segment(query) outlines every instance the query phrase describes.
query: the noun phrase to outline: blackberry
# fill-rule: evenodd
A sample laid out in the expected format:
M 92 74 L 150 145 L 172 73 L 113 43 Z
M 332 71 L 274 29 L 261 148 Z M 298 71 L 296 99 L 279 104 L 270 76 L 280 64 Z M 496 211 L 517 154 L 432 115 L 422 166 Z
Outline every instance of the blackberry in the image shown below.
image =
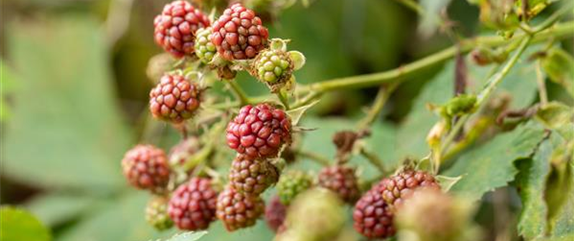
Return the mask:
M 157 44 L 162 47 L 173 56 L 177 58 L 181 58 L 187 55 L 193 54 L 194 48 L 195 34 L 198 29 L 210 26 L 209 19 L 198 9 L 186 1 L 174 1 L 164 6 L 164 8 L 161 14 L 155 17 L 154 22 L 154 37 Z
M 121 163 L 122 163 L 123 174 L 131 185 L 139 189 L 146 189 L 158 194 L 165 192 L 168 183 L 170 178 L 170 170 L 167 159 L 164 151 L 151 145 L 142 145 L 140 144 L 129 150 L 125 155 Z
M 168 207 L 168 201 L 169 201 L 166 197 L 162 196 L 156 196 L 151 199 L 148 203 L 146 207 L 145 212 L 146 221 L 151 225 L 158 230 L 165 230 L 170 228 L 173 226 L 173 222 L 170 217 L 167 211 Z
M 260 18 L 255 15 L 254 11 L 245 8 L 241 4 L 237 3 L 225 10 L 218 20 L 213 23 L 212 41 L 217 48 L 219 54 L 226 60 L 247 59 L 255 58 L 258 53 L 267 46 L 268 38 L 268 30 L 263 26 Z
M 286 85 L 291 78 L 293 69 L 293 64 L 289 56 L 285 51 L 279 50 L 268 49 L 263 51 L 258 55 L 253 64 L 253 75 L 255 76 L 261 81 L 268 85 L 272 92 L 276 92 Z
M 158 119 L 175 123 L 180 123 L 185 120 L 191 118 L 195 112 L 200 108 L 200 102 L 201 90 L 198 84 L 194 82 L 190 82 L 186 77 L 177 73 L 172 74 L 165 74 L 155 88 L 151 90 L 150 95 L 149 107 L 153 116 Z
M 238 154 L 233 161 L 230 172 L 229 177 L 231 187 L 239 192 L 251 195 L 258 195 L 262 193 L 270 186 L 276 183 L 279 175 L 277 170 L 269 161 L 261 159 L 251 159 L 244 155 Z
M 383 180 L 382 183 L 383 187 L 381 191 L 382 198 L 392 207 L 397 207 L 401 205 L 404 201 L 404 199 L 409 197 L 413 192 L 415 190 L 422 187 L 432 189 L 440 189 L 439 185 L 435 178 L 430 174 L 424 171 L 418 171 L 407 169 L 396 174 L 390 177 Z
M 263 201 L 260 197 L 256 196 L 243 194 L 238 192 L 232 188 L 227 187 L 223 192 L 219 194 L 217 202 L 217 213 L 216 211 L 217 218 L 221 220 L 228 231 L 234 231 L 238 229 L 253 226 L 259 217 L 264 213 L 265 205 Z
M 277 191 L 281 202 L 286 205 L 289 205 L 294 198 L 299 194 L 310 188 L 312 185 L 312 180 L 311 176 L 303 172 L 299 171 L 291 171 L 282 175 L 277 185 Z
M 227 126 L 227 145 L 239 153 L 245 155 L 250 158 L 273 158 L 277 156 L 283 145 L 291 142 L 291 121 L 284 111 L 273 107 L 266 103 L 262 103 L 255 106 L 249 105 L 243 107 L 235 118 Z
M 393 224 L 394 215 L 392 210 L 388 204 L 382 198 L 380 194 L 383 188 L 381 183 L 380 183 L 372 188 L 362 196 L 356 204 L 353 213 L 354 227 L 357 232 L 370 239 L 381 239 L 395 235 L 395 228 Z
M 195 49 L 195 53 L 198 58 L 205 64 L 210 63 L 217 52 L 216 46 L 212 43 L 211 38 L 212 30 L 211 26 L 206 28 L 202 28 L 198 30 L 196 34 Z
M 179 186 L 173 193 L 169 202 L 168 213 L 178 228 L 184 230 L 203 230 L 208 228 L 210 224 L 215 218 L 217 196 L 217 192 L 212 187 L 211 179 L 203 178 L 193 177 L 187 182 Z
M 360 194 L 359 188 L 357 183 L 357 179 L 353 168 L 337 165 L 335 166 L 327 167 L 321 170 L 319 174 L 319 178 L 318 182 L 319 186 L 326 188 L 338 194 L 339 197 L 344 201 L 348 203 L 353 203 L 359 198 Z
M 284 224 L 286 216 L 287 211 L 287 207 L 283 204 L 281 202 L 278 196 L 273 196 L 269 202 L 266 206 L 265 211 L 265 219 L 267 224 L 274 232 L 278 233 L 282 232 L 285 228 Z

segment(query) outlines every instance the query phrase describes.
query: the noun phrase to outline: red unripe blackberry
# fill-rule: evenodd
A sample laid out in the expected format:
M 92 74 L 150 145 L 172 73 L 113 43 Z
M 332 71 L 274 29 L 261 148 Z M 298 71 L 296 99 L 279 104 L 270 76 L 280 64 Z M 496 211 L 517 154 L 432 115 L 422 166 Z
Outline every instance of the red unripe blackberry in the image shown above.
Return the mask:
M 360 191 L 357 183 L 357 179 L 353 168 L 337 165 L 335 166 L 327 167 L 321 170 L 319 174 L 319 178 L 318 182 L 319 186 L 326 188 L 338 194 L 339 197 L 344 201 L 348 203 L 354 203 L 358 199 L 360 195 Z
M 354 224 L 355 230 L 364 236 L 370 239 L 380 239 L 392 236 L 395 234 L 395 229 L 393 222 L 394 215 L 392 210 L 382 198 L 380 194 L 383 188 L 381 182 L 363 195 L 356 204 L 353 214 Z
M 276 183 L 279 175 L 277 169 L 269 161 L 262 159 L 251 159 L 244 155 L 238 154 L 234 160 L 233 160 L 229 176 L 230 186 L 239 192 L 251 195 L 258 195 L 262 193 L 270 186 Z
M 291 120 L 282 109 L 277 109 L 267 103 L 262 103 L 255 106 L 248 105 L 243 107 L 235 118 L 227 125 L 227 142 L 228 146 L 240 153 L 252 158 L 271 158 L 276 157 L 284 144 L 291 142 Z
M 274 232 L 278 233 L 282 232 L 285 228 L 284 224 L 287 212 L 287 207 L 282 204 L 278 196 L 273 196 L 265 208 L 265 220 L 267 224 Z
M 151 112 L 154 117 L 161 120 L 179 123 L 192 117 L 195 112 L 200 108 L 200 101 L 201 90 L 198 84 L 194 82 L 190 82 L 187 78 L 180 74 L 174 73 L 172 74 L 165 74 L 160 80 L 156 87 L 151 90 L 150 95 L 149 107 Z
M 126 153 L 122 161 L 123 174 L 131 185 L 139 189 L 146 189 L 156 193 L 163 193 L 165 190 L 170 178 L 170 170 L 166 155 L 164 151 L 151 145 L 137 145 Z
M 217 202 L 217 213 L 216 211 L 217 218 L 221 220 L 228 231 L 234 231 L 238 229 L 253 226 L 259 217 L 264 213 L 265 205 L 262 199 L 258 196 L 242 194 L 233 189 L 234 188 L 227 187 L 223 192 L 219 194 Z
M 210 224 L 215 218 L 217 198 L 217 192 L 212 188 L 210 179 L 194 177 L 187 182 L 179 186 L 173 193 L 169 203 L 168 212 L 171 218 L 179 229 L 186 230 L 203 230 L 208 228 Z
M 387 203 L 393 207 L 399 206 L 404 202 L 405 198 L 408 198 L 412 194 L 415 189 L 420 188 L 440 189 L 439 185 L 435 178 L 430 174 L 424 171 L 418 171 L 407 169 L 396 174 L 388 178 L 382 179 L 382 189 L 380 194 Z
M 223 58 L 228 60 L 241 59 L 251 59 L 257 56 L 258 52 L 266 47 L 268 39 L 268 30 L 263 26 L 260 18 L 256 16 L 253 10 L 247 9 L 238 3 L 225 10 L 218 20 L 213 23 L 212 41 L 217 48 L 218 52 Z
M 209 19 L 203 13 L 188 2 L 184 1 L 175 1 L 165 5 L 165 6 L 161 14 L 155 17 L 154 22 L 154 37 L 157 44 L 162 47 L 176 58 L 181 58 L 194 52 L 195 33 L 200 28 L 208 27 L 210 24 Z

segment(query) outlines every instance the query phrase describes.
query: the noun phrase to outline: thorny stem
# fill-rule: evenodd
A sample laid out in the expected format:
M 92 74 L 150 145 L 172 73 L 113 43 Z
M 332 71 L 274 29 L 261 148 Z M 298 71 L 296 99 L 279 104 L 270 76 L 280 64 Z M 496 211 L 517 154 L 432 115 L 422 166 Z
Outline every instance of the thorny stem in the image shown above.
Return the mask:
M 227 82 L 234 94 L 238 100 L 240 105 L 242 106 L 250 103 L 249 100 L 249 99 L 246 94 L 243 90 L 235 81 L 236 80 L 228 80 Z
M 328 159 L 316 153 L 298 149 L 300 150 L 294 150 L 295 154 L 300 156 L 314 161 L 318 163 L 323 166 L 329 166 L 331 161 Z
M 398 86 L 397 82 L 387 86 L 381 86 L 374 101 L 372 106 L 368 112 L 364 119 L 359 122 L 358 127 L 359 131 L 366 129 L 375 121 L 381 112 L 387 101 L 392 93 Z

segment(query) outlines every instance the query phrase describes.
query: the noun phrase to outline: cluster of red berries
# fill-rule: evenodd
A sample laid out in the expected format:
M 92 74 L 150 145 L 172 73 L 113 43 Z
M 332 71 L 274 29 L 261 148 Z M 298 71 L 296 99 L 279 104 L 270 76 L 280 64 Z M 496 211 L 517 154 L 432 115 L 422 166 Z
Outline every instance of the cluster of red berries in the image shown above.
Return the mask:
M 354 225 L 355 230 L 368 238 L 372 239 L 389 237 L 395 235 L 395 228 L 393 224 L 393 219 L 396 211 L 401 208 L 401 204 L 419 189 L 440 189 L 438 182 L 431 174 L 423 171 L 416 171 L 408 169 L 400 172 L 390 177 L 384 179 L 374 186 L 360 198 L 356 205 L 353 213 Z

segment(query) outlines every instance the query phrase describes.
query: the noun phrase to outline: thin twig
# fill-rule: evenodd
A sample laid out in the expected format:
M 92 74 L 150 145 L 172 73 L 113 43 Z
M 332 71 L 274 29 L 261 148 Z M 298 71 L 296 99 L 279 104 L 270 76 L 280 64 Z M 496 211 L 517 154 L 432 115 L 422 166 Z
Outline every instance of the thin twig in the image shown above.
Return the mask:
M 544 77 L 541 70 L 540 63 L 539 61 L 536 65 L 536 76 L 537 76 L 536 80 L 537 80 L 539 96 L 541 104 L 544 106 L 548 103 L 548 99 L 545 81 Z
M 367 150 L 365 149 L 367 148 L 361 148 L 361 155 L 363 155 L 369 162 L 370 163 L 378 169 L 380 173 L 384 174 L 383 175 L 387 173 L 386 169 L 384 168 L 383 161 L 375 154 Z
M 249 99 L 246 94 L 241 87 L 237 84 L 235 80 L 228 80 L 225 82 L 227 82 L 240 104 L 242 106 L 250 103 L 249 100 Z
M 387 86 L 381 86 L 374 101 L 372 106 L 365 117 L 365 118 L 360 121 L 358 125 L 358 130 L 363 130 L 369 127 L 377 118 L 381 112 L 387 101 L 394 90 L 398 87 L 398 83 L 394 83 Z
M 304 158 L 306 158 L 316 162 L 323 166 L 328 166 L 331 164 L 331 160 L 316 153 L 298 149 L 300 150 L 294 150 L 294 153 Z

